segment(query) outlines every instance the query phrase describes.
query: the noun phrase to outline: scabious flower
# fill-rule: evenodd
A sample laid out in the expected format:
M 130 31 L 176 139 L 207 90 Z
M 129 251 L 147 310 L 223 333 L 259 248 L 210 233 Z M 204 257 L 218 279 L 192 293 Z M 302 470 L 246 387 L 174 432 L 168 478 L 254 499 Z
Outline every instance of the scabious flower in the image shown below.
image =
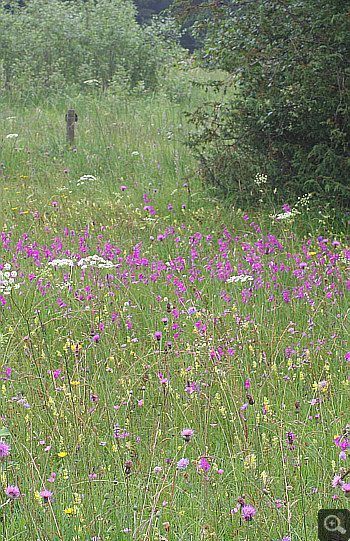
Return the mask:
M 6 442 L 0 441 L 0 458 L 2 458 L 9 455 L 10 453 L 11 447 Z
M 188 428 L 181 431 L 181 436 L 186 440 L 184 441 L 189 442 L 191 438 L 194 434 L 194 430 L 189 428 Z
M 185 458 L 181 458 L 177 463 L 178 470 L 179 469 L 185 469 L 187 468 L 189 464 L 189 460 Z
M 54 494 L 50 491 L 45 489 L 38 494 L 44 499 L 45 504 L 46 503 L 52 499 L 53 495 Z
M 6 489 L 5 492 L 7 496 L 13 499 L 15 499 L 19 497 L 20 495 L 20 490 L 18 486 L 13 485 L 9 485 Z
M 335 476 L 332 481 L 332 483 L 331 483 L 333 488 L 335 488 L 339 485 L 343 484 L 342 481 L 341 476 L 339 475 L 335 475 Z
M 250 505 L 249 504 L 246 504 L 241 508 L 241 512 L 242 516 L 245 521 L 251 521 L 253 517 L 256 513 L 256 509 Z
M 162 472 L 162 467 L 158 466 L 156 466 L 155 468 L 154 466 L 153 473 L 158 475 L 159 474 Z

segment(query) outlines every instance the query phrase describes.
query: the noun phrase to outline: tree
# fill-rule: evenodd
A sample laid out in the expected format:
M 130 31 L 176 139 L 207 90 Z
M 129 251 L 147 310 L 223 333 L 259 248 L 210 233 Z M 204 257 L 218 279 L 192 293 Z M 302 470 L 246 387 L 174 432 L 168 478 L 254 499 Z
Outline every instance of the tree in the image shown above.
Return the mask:
M 201 18 L 197 25 L 207 30 L 206 51 L 207 59 L 230 74 L 232 84 L 237 91 L 233 98 L 213 104 L 211 110 L 201 108 L 192 115 L 192 120 L 199 128 L 191 140 L 192 145 L 202 156 L 205 179 L 223 190 L 226 194 L 236 190 L 248 194 L 254 193 L 254 178 L 257 172 L 266 174 L 272 186 L 280 191 L 298 195 L 313 192 L 335 202 L 350 205 L 350 140 L 349 117 L 350 37 L 350 4 L 342 0 L 244 0 L 231 1 L 227 0 L 202 2 L 195 0 L 174 3 L 177 16 L 181 19 L 197 14 Z

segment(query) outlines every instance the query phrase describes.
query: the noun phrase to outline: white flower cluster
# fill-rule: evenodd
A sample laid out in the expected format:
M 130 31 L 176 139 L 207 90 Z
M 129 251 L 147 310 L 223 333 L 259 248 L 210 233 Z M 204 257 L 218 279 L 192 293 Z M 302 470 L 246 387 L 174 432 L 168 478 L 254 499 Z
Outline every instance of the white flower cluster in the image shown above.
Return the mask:
M 16 133 L 13 133 L 6 135 L 7 140 L 8 139 L 17 138 L 18 136 L 18 134 Z
M 20 283 L 16 283 L 17 271 L 11 270 L 11 264 L 6 263 L 2 271 L 0 269 L 0 293 L 3 293 L 5 295 L 9 295 L 12 289 L 17 289 L 20 287 Z
M 294 218 L 295 215 L 301 213 L 296 209 L 292 209 L 291 211 L 287 211 L 283 213 L 278 214 L 274 216 L 271 216 L 277 220 L 286 220 Z
M 259 187 L 264 184 L 266 184 L 267 180 L 267 176 L 263 174 L 257 173 L 257 174 L 254 180 L 254 183 Z
M 60 258 L 56 259 L 55 259 L 48 263 L 48 265 L 58 267 L 67 267 L 65 266 L 73 267 L 74 265 L 74 261 L 71 259 L 66 258 L 58 259 Z
M 55 259 L 48 263 L 48 265 L 56 267 L 74 267 L 76 263 L 76 265 L 82 269 L 90 267 L 107 268 L 111 268 L 115 266 L 112 262 L 101 257 L 97 255 L 88 256 L 79 260 L 77 263 L 74 260 L 66 258 L 59 259 Z
M 88 175 L 84 175 L 77 180 L 76 185 L 76 186 L 80 186 L 85 184 L 86 183 L 91 183 L 97 180 L 95 176 L 87 174 Z
M 78 261 L 77 265 L 81 268 L 84 269 L 89 267 L 93 267 L 95 266 L 99 268 L 111 268 L 115 266 L 112 262 L 101 257 L 97 255 L 92 255 L 94 256 L 89 256 Z
M 242 282 L 243 283 L 247 281 L 252 281 L 254 278 L 252 276 L 248 275 L 239 275 L 235 276 L 232 276 L 226 280 L 226 283 L 238 282 Z
M 309 210 L 310 198 L 311 200 L 312 194 L 305 194 L 301 197 L 299 197 L 296 203 L 296 207 L 303 207 L 307 209 L 305 210 Z

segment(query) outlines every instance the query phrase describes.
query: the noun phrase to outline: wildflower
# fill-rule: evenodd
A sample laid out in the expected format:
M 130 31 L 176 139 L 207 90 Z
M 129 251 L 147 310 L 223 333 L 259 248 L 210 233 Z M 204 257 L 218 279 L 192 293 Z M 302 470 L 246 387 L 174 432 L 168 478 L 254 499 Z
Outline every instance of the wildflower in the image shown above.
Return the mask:
M 345 459 L 346 461 L 346 456 L 347 456 L 345 452 L 343 451 L 342 450 L 339 454 L 339 459 L 344 461 Z
M 65 510 L 64 508 L 64 513 L 69 515 L 74 514 L 75 514 L 76 510 L 75 508 L 66 508 Z
M 162 373 L 158 373 L 159 381 L 160 384 L 164 384 L 164 385 L 168 383 L 168 379 L 164 377 Z
M 2 458 L 9 455 L 10 453 L 11 447 L 6 442 L 0 441 L 0 458 Z
M 181 435 L 185 440 L 187 442 L 189 442 L 191 438 L 194 434 L 194 430 L 193 430 L 189 428 L 187 429 L 182 430 Z
M 68 455 L 67 454 L 66 452 L 60 452 L 56 454 L 58 455 L 57 456 L 61 458 L 63 458 Z
M 341 486 L 342 490 L 343 490 L 348 494 L 346 495 L 350 495 L 350 483 L 345 484 L 345 483 Z
M 38 494 L 44 499 L 45 504 L 46 503 L 52 499 L 53 495 L 54 494 L 50 491 L 45 489 Z
M 179 469 L 185 469 L 187 468 L 189 464 L 189 460 L 185 458 L 181 458 L 177 463 L 178 470 Z
M 162 468 L 160 466 L 156 466 L 153 470 L 153 473 L 158 475 L 159 474 L 162 472 Z
M 133 464 L 134 463 L 130 460 L 127 460 L 125 463 L 125 474 L 128 475 L 131 473 L 131 468 Z
M 342 481 L 342 479 L 340 475 L 335 475 L 335 476 L 332 481 L 332 487 L 334 487 L 334 488 L 338 486 L 339 485 L 343 484 Z
M 154 339 L 155 337 L 159 342 L 162 337 L 162 333 L 159 331 L 155 331 L 154 335 Z
M 7 496 L 13 499 L 15 499 L 19 497 L 20 495 L 20 490 L 18 486 L 10 485 L 6 488 L 5 492 Z
M 295 408 L 295 413 L 300 413 L 300 401 L 296 401 L 294 404 Z
M 255 508 L 250 505 L 245 504 L 241 509 L 241 512 L 242 516 L 245 521 L 251 521 L 256 512 Z
M 19 137 L 18 136 L 18 134 L 16 133 L 12 133 L 7 135 L 6 134 L 6 138 L 10 139 L 15 138 Z
M 210 471 L 208 470 L 212 467 L 211 466 L 207 461 L 205 458 L 202 458 L 200 462 L 201 463 L 197 465 L 197 471 L 198 471 L 200 467 L 206 471 Z

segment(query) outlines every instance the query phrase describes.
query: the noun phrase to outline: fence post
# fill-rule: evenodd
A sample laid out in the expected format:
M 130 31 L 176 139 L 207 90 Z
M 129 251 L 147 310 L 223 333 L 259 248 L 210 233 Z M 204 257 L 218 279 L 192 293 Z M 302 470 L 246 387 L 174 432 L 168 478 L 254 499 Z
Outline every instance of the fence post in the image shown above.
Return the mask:
M 67 130 L 67 139 L 70 144 L 73 144 L 74 140 L 74 127 L 75 123 L 77 120 L 77 114 L 76 114 L 74 109 L 68 109 L 66 116 Z

